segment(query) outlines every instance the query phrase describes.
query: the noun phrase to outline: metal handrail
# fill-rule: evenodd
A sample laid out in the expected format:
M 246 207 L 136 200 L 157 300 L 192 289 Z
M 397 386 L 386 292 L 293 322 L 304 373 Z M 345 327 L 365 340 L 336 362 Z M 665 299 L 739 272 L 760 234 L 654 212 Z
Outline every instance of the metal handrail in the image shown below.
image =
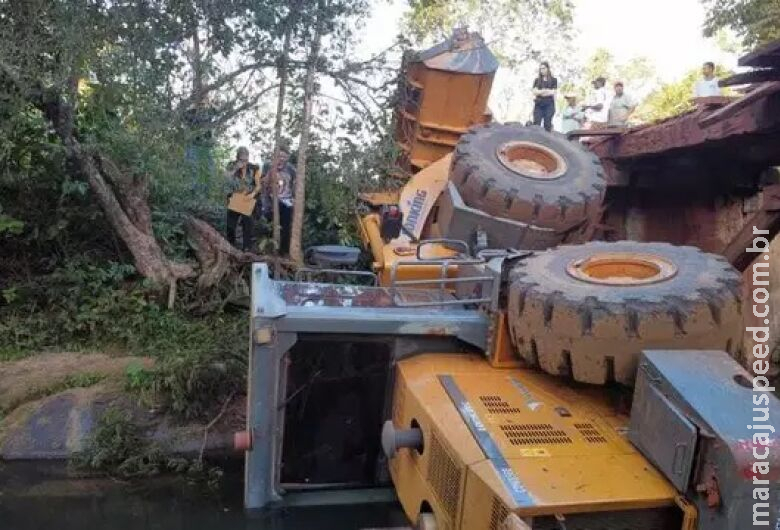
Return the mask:
M 435 244 L 447 247 L 452 250 L 451 246 L 460 247 L 464 250 L 459 255 L 460 259 L 464 259 L 463 256 L 470 256 L 470 248 L 468 244 L 461 240 L 440 238 L 442 239 L 430 239 L 419 242 L 416 251 L 416 256 L 417 260 L 427 262 L 432 261 L 421 256 L 421 249 L 427 245 L 433 245 Z M 432 260 L 436 261 L 436 259 Z
M 406 261 L 397 261 L 392 264 L 390 271 L 390 292 L 393 296 L 396 304 L 401 307 L 431 307 L 457 305 L 485 304 L 493 302 L 492 294 L 497 280 L 494 276 L 472 276 L 457 278 L 448 277 L 450 267 L 466 265 L 485 265 L 486 261 L 482 258 L 441 258 L 433 260 L 422 259 Z M 438 286 L 439 300 L 428 302 L 405 302 L 398 297 L 398 288 L 421 285 Z M 487 297 L 453 299 L 449 300 L 445 299 L 447 294 L 447 285 L 468 283 L 481 284 L 489 284 L 487 289 L 491 296 Z M 429 266 L 438 266 L 440 270 L 439 278 L 411 280 L 397 280 L 398 269 L 405 266 L 417 266 L 422 265 Z M 417 250 L 418 258 L 420 246 L 427 244 L 453 244 L 462 246 L 468 250 L 468 246 L 464 241 L 439 239 L 421 242 Z

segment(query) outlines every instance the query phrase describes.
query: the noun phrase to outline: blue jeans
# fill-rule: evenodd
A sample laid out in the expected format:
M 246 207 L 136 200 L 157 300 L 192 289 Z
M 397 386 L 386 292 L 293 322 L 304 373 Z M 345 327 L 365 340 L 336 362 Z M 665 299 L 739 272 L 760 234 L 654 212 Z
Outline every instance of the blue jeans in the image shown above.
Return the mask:
M 552 131 L 553 126 L 552 123 L 555 112 L 555 104 L 554 99 L 550 101 L 536 101 L 534 106 L 533 117 L 534 126 L 544 124 L 544 128 L 548 131 Z

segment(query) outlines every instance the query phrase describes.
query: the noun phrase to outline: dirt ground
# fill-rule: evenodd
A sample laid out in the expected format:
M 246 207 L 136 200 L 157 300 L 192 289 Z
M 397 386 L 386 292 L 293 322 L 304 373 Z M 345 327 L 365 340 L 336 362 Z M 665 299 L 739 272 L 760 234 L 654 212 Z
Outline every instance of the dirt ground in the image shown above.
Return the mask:
M 14 361 L 0 362 L 0 411 L 7 413 L 25 402 L 38 399 L 65 386 L 70 382 L 78 381 L 80 376 L 86 379 L 90 377 L 100 377 L 104 380 L 119 380 L 125 377 L 127 367 L 134 363 L 140 363 L 145 367 L 150 367 L 152 363 L 151 359 L 136 357 L 113 357 L 100 353 L 59 352 L 37 355 Z

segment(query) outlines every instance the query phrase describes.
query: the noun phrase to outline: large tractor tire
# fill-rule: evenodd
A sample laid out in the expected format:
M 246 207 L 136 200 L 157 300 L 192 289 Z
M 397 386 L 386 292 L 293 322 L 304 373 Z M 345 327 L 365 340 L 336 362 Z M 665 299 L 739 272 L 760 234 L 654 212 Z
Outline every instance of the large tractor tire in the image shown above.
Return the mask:
M 584 383 L 605 384 L 613 381 L 631 385 L 635 379 L 639 354 L 643 349 L 724 349 L 735 357 L 741 347 L 740 274 L 723 258 L 692 247 L 679 247 L 664 243 L 623 242 L 595 242 L 573 246 L 563 246 L 537 254 L 517 264 L 512 271 L 508 303 L 508 319 L 511 337 L 518 353 L 530 364 L 552 374 L 571 378 Z
M 450 179 L 458 189 L 465 204 L 491 215 L 561 232 L 565 232 L 596 218 L 599 213 L 606 185 L 603 171 L 599 158 L 578 142 L 569 141 L 565 136 L 558 133 L 550 133 L 539 127 L 527 127 L 514 123 L 492 123 L 472 129 L 461 137 L 453 156 Z

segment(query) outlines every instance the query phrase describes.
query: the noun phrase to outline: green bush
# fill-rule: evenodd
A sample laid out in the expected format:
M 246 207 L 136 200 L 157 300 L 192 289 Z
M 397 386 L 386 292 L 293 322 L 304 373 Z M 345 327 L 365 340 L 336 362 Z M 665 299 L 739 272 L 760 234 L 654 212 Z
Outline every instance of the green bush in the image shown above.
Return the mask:
M 107 410 L 98 422 L 94 431 L 86 441 L 83 451 L 76 455 L 73 462 L 76 466 L 125 478 L 155 475 L 164 470 L 166 463 L 164 452 L 157 446 L 148 442 L 144 437 L 141 429 L 133 420 L 132 415 L 113 407 Z
M 220 406 L 226 396 L 243 388 L 245 378 L 247 322 L 246 314 L 214 313 L 199 318 L 163 307 L 157 298 L 165 298 L 137 280 L 132 266 L 110 262 L 101 266 L 84 262 L 70 262 L 67 266 L 27 284 L 20 284 L 4 291 L 6 303 L 0 306 L 0 360 L 9 360 L 52 349 L 76 351 L 94 349 L 119 350 L 125 354 L 153 357 L 156 366 L 143 375 L 137 372 L 130 387 L 180 416 L 187 419 L 204 417 Z

